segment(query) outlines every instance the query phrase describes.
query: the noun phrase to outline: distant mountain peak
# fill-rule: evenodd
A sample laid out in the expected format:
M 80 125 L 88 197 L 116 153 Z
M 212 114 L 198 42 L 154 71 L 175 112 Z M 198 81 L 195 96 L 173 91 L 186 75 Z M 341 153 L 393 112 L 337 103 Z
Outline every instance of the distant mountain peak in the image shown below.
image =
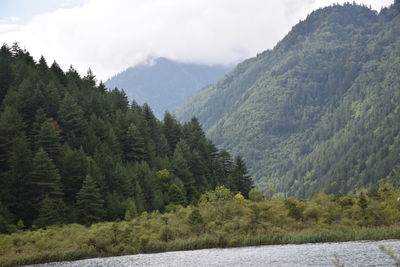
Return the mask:
M 205 86 L 214 82 L 231 70 L 231 67 L 220 65 L 211 66 L 200 64 L 179 62 L 163 57 L 159 57 L 149 56 L 146 60 L 118 74 L 106 81 L 105 85 L 110 88 L 118 87 L 124 90 L 130 101 L 135 101 L 140 104 L 147 103 L 152 107 L 154 114 L 161 119 L 165 111 L 173 111 L 185 101 L 185 100 Z

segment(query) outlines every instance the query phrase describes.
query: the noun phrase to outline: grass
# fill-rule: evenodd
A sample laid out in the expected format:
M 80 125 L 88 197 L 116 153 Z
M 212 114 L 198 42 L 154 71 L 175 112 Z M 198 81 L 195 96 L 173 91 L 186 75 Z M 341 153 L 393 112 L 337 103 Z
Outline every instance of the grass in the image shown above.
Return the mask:
M 312 231 L 290 232 L 268 235 L 251 235 L 240 237 L 228 237 L 224 235 L 216 236 L 201 236 L 184 240 L 175 240 L 167 242 L 157 241 L 142 242 L 139 248 L 126 246 L 122 246 L 117 249 L 110 249 L 97 250 L 94 248 L 85 248 L 67 251 L 58 251 L 41 253 L 7 256 L 0 258 L 0 266 L 6 267 L 61 261 L 69 261 L 90 258 L 116 256 L 143 253 L 154 253 L 170 251 L 195 250 L 198 249 L 252 246 L 267 245 L 312 243 L 329 242 L 338 242 L 364 240 L 400 239 L 400 226 L 391 226 L 393 227 L 363 228 L 354 230 L 334 231 L 322 231 L 316 232 Z

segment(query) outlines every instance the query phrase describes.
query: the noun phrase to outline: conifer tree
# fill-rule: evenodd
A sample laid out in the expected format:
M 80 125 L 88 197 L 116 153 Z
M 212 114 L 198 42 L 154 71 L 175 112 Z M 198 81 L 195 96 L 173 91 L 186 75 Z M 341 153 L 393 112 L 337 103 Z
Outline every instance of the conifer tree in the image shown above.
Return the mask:
M 40 71 L 42 75 L 45 75 L 48 70 L 48 66 L 46 61 L 44 57 L 42 56 L 44 55 L 42 55 L 39 60 L 38 65 L 39 73 Z
M 234 163 L 234 166 L 232 174 L 233 181 L 236 187 L 237 191 L 242 193 L 245 198 L 249 198 L 249 192 L 253 187 L 253 183 L 250 176 L 248 173 L 247 169 L 243 160 L 240 156 L 236 156 Z
M 10 107 L 6 107 L 4 111 L 0 115 L 0 172 L 8 170 L 8 158 L 10 154 L 11 149 L 14 139 L 23 135 L 22 129 L 23 131 L 24 124 L 19 114 L 15 109 Z
M 175 149 L 176 144 L 177 144 L 181 137 L 181 129 L 175 118 L 168 112 L 166 112 L 164 116 L 164 118 L 163 122 L 164 122 L 162 130 L 168 142 L 168 143 L 172 153 Z
M 8 47 L 7 46 L 3 45 L 0 50 L 0 103 L 2 103 L 3 98 L 4 98 L 9 90 L 10 87 L 13 80 L 13 75 L 11 67 L 11 54 Z
M 27 138 L 24 136 L 15 139 L 9 158 L 9 169 L 7 173 L 8 181 L 10 186 L 9 189 L 9 198 L 7 202 L 9 210 L 18 218 L 22 219 L 27 222 L 33 218 L 31 212 L 33 208 L 30 196 L 29 194 L 30 178 L 32 155 Z
M 33 158 L 31 176 L 32 188 L 34 196 L 35 203 L 38 203 L 47 196 L 50 198 L 61 199 L 63 195 L 61 188 L 60 177 L 58 169 L 55 166 L 53 162 L 49 157 L 47 153 L 44 149 L 40 147 L 38 151 Z
M 50 121 L 46 121 L 44 122 L 43 122 L 39 131 L 39 132 L 36 137 L 35 144 L 37 148 L 42 147 L 48 154 L 53 161 L 57 162 L 59 159 L 60 154 L 61 150 L 60 138 L 59 134 L 55 130 L 49 122 Z
M 62 154 L 60 171 L 61 175 L 61 180 L 66 203 L 69 204 L 75 203 L 77 194 L 81 188 L 84 180 L 86 176 L 88 169 L 88 160 L 86 155 L 82 148 L 75 150 L 70 148 L 68 144 L 66 144 Z
M 144 160 L 145 156 L 145 147 L 144 140 L 136 126 L 132 123 L 127 130 L 126 136 L 123 147 L 125 159 L 127 161 L 139 161 Z
M 34 225 L 38 226 L 39 227 L 44 227 L 44 226 L 56 224 L 61 222 L 61 220 L 59 212 L 59 207 L 61 200 L 52 198 L 49 198 L 47 195 L 41 202 L 39 208 L 39 213 L 38 218 L 34 221 Z
M 69 144 L 74 148 L 78 148 L 81 143 L 81 136 L 87 128 L 87 123 L 84 118 L 84 114 L 81 108 L 77 104 L 71 95 L 67 94 L 61 102 L 59 110 L 59 120 L 61 127 L 63 131 L 69 139 Z
M 56 61 L 53 61 L 52 65 L 51 65 L 50 69 L 52 73 L 56 78 L 61 85 L 66 86 L 67 84 L 67 82 L 65 74 Z
M 176 205 L 186 205 L 187 202 L 186 199 L 185 195 L 181 188 L 179 188 L 176 184 L 172 184 L 169 189 L 168 192 L 168 194 L 169 202 Z
M 161 134 L 161 135 L 158 141 L 157 146 L 157 155 L 163 157 L 170 155 L 171 153 L 170 147 L 169 147 L 167 139 L 166 139 L 164 134 Z
M 87 175 L 84 181 L 83 185 L 81 189 L 77 195 L 77 204 L 79 215 L 79 219 L 81 223 L 86 224 L 91 224 L 99 221 L 105 216 L 104 209 L 104 201 L 101 197 L 99 188 L 95 180 L 89 175 Z

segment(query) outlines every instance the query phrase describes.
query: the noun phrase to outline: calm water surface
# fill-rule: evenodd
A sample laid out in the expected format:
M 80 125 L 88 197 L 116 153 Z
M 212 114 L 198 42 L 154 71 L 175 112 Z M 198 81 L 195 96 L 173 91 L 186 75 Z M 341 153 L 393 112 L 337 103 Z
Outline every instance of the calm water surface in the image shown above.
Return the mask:
M 149 254 L 140 254 L 136 255 L 105 258 L 100 258 L 68 262 L 63 262 L 35 265 L 31 265 L 37 267 L 65 267 L 69 266 L 76 267 L 89 267 L 96 266 L 107 267 L 116 266 L 120 267 L 133 266 L 229 266 L 333 266 L 334 254 L 347 266 L 394 266 L 394 261 L 388 256 L 380 251 L 379 245 L 383 245 L 400 253 L 400 240 L 385 240 L 383 241 L 367 241 L 332 243 L 306 244 L 296 245 L 277 245 L 250 247 L 221 249 L 209 249 Z

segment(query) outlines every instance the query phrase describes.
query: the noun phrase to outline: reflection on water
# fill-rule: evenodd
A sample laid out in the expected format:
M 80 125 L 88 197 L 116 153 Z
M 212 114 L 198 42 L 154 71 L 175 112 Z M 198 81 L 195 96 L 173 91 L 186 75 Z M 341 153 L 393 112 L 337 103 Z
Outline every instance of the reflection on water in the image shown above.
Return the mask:
M 394 261 L 388 256 L 380 251 L 379 246 L 383 245 L 386 247 L 400 252 L 400 240 L 387 240 L 383 241 L 366 241 L 334 243 L 305 244 L 299 245 L 278 245 L 251 247 L 220 249 L 208 249 L 189 251 L 170 252 L 151 254 L 140 254 L 136 255 L 105 258 L 100 258 L 68 262 L 63 262 L 37 265 L 33 265 L 36 267 L 61 267 L 102 266 L 106 267 L 117 266 L 121 267 L 130 266 L 242 266 L 334 266 L 335 255 L 347 266 L 394 266 Z

